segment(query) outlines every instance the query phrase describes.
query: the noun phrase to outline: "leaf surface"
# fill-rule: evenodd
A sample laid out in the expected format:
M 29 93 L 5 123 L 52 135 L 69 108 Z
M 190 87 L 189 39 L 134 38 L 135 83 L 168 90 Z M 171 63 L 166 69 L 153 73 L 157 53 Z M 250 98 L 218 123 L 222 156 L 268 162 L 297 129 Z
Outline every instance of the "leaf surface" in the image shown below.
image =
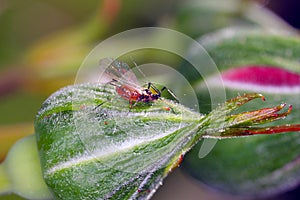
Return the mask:
M 239 29 L 228 28 L 205 36 L 200 40 L 216 63 L 224 80 L 224 85 L 215 84 L 216 88 L 226 89 L 226 95 L 230 98 L 242 93 L 259 92 L 264 94 L 268 105 L 278 105 L 285 103 L 293 106 L 293 110 L 285 120 L 273 122 L 271 132 L 277 129 L 276 126 L 282 126 L 280 130 L 286 129 L 287 134 L 243 138 L 219 141 L 209 155 L 203 159 L 198 158 L 199 146 L 194 148 L 188 156 L 184 165 L 193 176 L 210 186 L 231 193 L 249 196 L 271 196 L 291 189 L 300 184 L 299 176 L 300 172 L 299 163 L 299 135 L 296 129 L 290 128 L 290 124 L 299 124 L 300 102 L 299 104 L 300 94 L 299 86 L 300 76 L 300 66 L 299 62 L 300 50 L 300 38 L 286 35 L 274 34 L 261 30 Z M 198 80 L 197 93 L 200 102 L 208 102 L 208 97 L 203 80 Z M 241 110 L 246 111 L 260 109 L 261 103 L 246 104 Z M 256 133 L 252 128 L 246 127 L 245 131 Z M 250 118 L 246 117 L 245 126 Z M 262 111 L 268 113 L 270 109 Z
M 254 132 L 248 132 L 242 129 L 235 129 L 241 126 L 245 128 L 245 120 L 242 116 L 249 118 L 247 124 L 252 125 L 280 119 L 290 113 L 288 112 L 278 113 L 284 106 L 263 109 L 259 111 L 252 111 L 245 113 L 230 115 L 231 111 L 256 98 L 264 98 L 259 94 L 248 94 L 230 100 L 207 115 L 202 115 L 172 101 L 162 98 L 149 103 L 138 103 L 131 105 L 117 94 L 114 87 L 110 85 L 82 84 L 67 87 L 55 93 L 46 100 L 36 118 L 35 127 L 39 153 L 45 181 L 54 193 L 57 199 L 149 199 L 160 185 L 167 174 L 180 164 L 185 154 L 203 137 L 221 138 L 259 134 L 263 130 L 252 127 Z M 274 132 L 281 132 L 279 128 Z M 266 115 L 265 109 L 269 111 Z

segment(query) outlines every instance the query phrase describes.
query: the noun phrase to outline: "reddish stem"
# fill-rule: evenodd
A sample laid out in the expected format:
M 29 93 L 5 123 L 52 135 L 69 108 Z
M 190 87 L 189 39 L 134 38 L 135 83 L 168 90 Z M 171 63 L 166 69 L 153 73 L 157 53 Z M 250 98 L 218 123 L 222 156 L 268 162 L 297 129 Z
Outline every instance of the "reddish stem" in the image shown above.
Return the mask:
M 287 124 L 285 125 L 277 126 L 265 128 L 261 128 L 251 129 L 246 130 L 248 136 L 249 135 L 268 134 L 282 133 L 285 132 L 300 132 L 300 124 L 295 124 L 289 125 L 291 124 Z

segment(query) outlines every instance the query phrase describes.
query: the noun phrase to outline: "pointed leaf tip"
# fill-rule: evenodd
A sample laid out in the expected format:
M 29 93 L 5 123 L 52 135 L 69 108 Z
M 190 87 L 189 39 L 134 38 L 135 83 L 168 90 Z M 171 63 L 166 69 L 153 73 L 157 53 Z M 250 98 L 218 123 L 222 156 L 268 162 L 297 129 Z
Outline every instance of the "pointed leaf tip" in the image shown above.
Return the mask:
M 272 127 L 267 127 L 263 128 L 259 127 L 253 127 L 256 125 L 270 122 L 284 118 L 291 113 L 292 109 L 292 105 L 289 106 L 286 112 L 279 113 L 282 109 L 286 107 L 286 102 L 273 107 L 268 108 L 264 108 L 252 111 L 248 111 L 236 114 L 230 115 L 225 116 L 223 123 L 221 116 L 222 114 L 221 110 L 226 112 L 222 113 L 230 113 L 229 112 L 256 98 L 260 98 L 265 102 L 265 98 L 262 94 L 254 93 L 252 94 L 245 94 L 232 99 L 228 100 L 223 107 L 217 109 L 210 113 L 211 121 L 215 122 L 209 125 L 212 129 L 212 131 L 208 131 L 203 137 L 222 138 L 229 138 L 233 137 L 254 135 L 261 134 L 265 134 L 280 133 L 292 131 L 299 131 L 299 126 L 298 124 L 286 126 L 287 125 Z M 212 127 L 224 127 L 218 131 L 217 131 Z

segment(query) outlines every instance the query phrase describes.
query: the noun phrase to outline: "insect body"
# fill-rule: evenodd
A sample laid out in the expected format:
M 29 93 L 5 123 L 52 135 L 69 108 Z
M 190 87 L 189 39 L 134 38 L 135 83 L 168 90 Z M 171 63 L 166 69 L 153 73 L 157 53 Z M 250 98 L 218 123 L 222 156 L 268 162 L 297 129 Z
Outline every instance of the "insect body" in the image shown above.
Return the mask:
M 126 63 L 120 62 L 116 60 L 106 58 L 106 59 L 100 61 L 100 63 L 105 62 L 106 65 L 109 64 L 105 72 L 104 76 L 107 76 L 110 80 L 108 83 L 116 87 L 116 92 L 124 99 L 128 100 L 131 106 L 139 102 L 146 102 L 144 103 L 152 102 L 159 99 L 161 96 L 161 92 L 166 89 L 173 95 L 165 86 L 160 90 L 155 87 L 152 83 L 148 83 L 148 87 L 144 88 L 140 86 L 134 73 L 130 69 Z
M 130 86 L 126 85 L 116 86 L 116 90 L 119 95 L 123 98 L 127 100 L 129 100 L 130 104 L 132 104 L 132 102 L 144 102 L 146 103 L 154 101 L 160 98 L 161 96 L 161 91 L 160 91 L 154 87 L 151 83 L 148 83 L 148 88 L 142 89 L 138 88 L 134 88 Z M 155 88 L 154 91 L 156 92 L 152 92 L 151 89 L 151 88 Z

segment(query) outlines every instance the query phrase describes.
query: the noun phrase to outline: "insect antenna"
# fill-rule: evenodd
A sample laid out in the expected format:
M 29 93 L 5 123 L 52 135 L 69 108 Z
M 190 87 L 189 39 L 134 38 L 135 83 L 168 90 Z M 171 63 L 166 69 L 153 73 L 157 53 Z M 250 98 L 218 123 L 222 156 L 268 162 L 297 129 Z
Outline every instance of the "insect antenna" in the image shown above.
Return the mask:
M 177 103 L 179 102 L 179 101 L 177 97 L 173 91 L 165 86 L 161 89 L 159 90 L 153 83 L 149 82 L 148 83 L 147 89 L 152 89 L 157 93 L 160 95 L 161 95 L 161 93 L 165 90 L 174 98 Z M 132 57 L 130 57 L 130 58 L 132 62 L 135 66 L 136 68 L 143 77 L 146 78 L 146 76 L 138 66 L 135 61 L 134 61 Z
M 141 75 L 145 78 L 146 78 L 146 76 L 138 66 L 136 62 L 133 60 L 132 56 L 130 56 L 131 61 L 135 66 L 135 67 Z

